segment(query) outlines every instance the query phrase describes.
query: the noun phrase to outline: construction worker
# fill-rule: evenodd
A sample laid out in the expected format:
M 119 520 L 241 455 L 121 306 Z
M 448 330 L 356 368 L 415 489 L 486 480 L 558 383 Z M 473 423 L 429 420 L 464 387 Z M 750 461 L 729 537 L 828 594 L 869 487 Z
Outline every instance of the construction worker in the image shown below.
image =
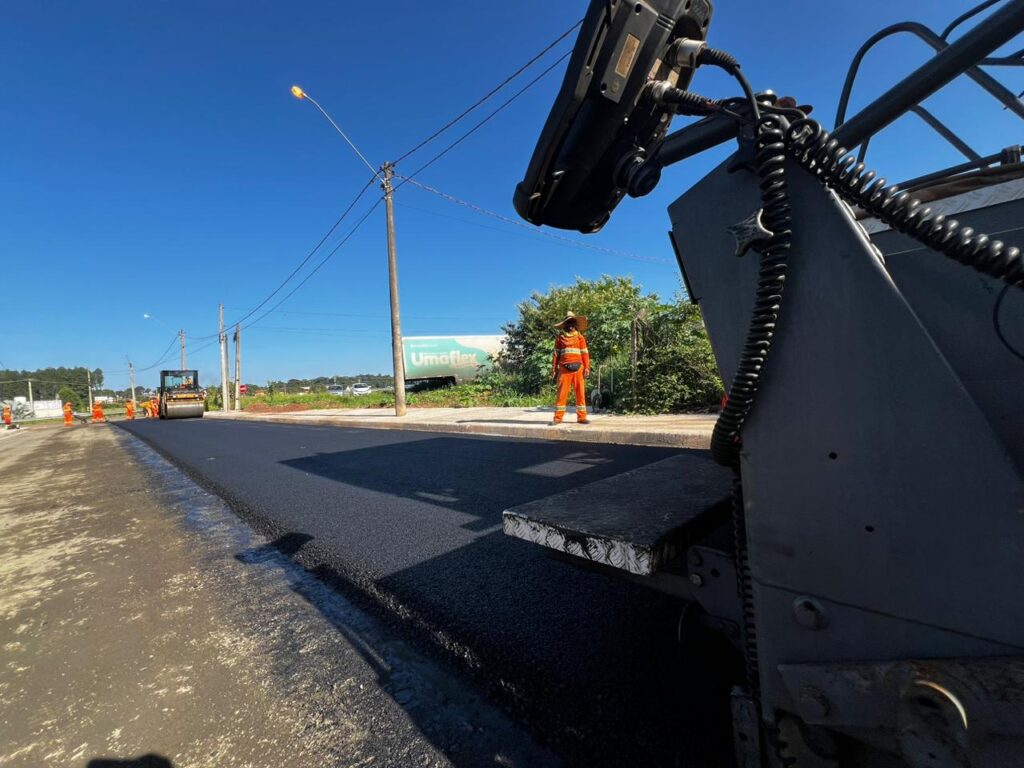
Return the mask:
M 3 421 L 6 428 L 10 430 L 12 423 L 12 410 L 10 405 L 5 403 L 3 406 L 2 415 Z
M 94 423 L 105 422 L 106 420 L 102 404 L 98 401 L 94 401 L 92 408 L 92 422 Z
M 553 425 L 560 425 L 565 415 L 570 390 L 574 391 L 578 424 L 588 424 L 585 394 L 584 379 L 590 374 L 590 359 L 586 341 L 581 332 L 588 328 L 587 317 L 568 312 L 566 318 L 554 326 L 559 332 L 555 342 L 552 363 L 552 375 L 557 385 L 557 395 Z
M 135 402 L 130 399 L 126 401 L 125 409 L 126 407 L 126 420 L 135 420 Z
M 159 418 L 159 399 L 156 397 L 151 397 L 149 401 L 149 417 L 154 419 Z
M 63 412 L 64 426 L 72 426 L 73 424 L 74 413 L 72 404 L 69 402 L 65 402 L 63 406 Z

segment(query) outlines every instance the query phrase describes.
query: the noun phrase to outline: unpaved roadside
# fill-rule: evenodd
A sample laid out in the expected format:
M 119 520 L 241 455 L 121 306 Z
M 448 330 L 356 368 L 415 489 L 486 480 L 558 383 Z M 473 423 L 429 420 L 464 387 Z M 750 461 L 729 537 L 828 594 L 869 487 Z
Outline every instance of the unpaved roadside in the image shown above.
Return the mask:
M 153 753 L 165 767 L 551 765 L 553 758 L 461 684 L 392 637 L 373 620 L 293 566 L 281 552 L 289 542 L 267 543 L 238 522 L 215 498 L 198 489 L 150 451 L 107 425 L 27 432 L 0 445 L 0 766 L 87 766 L 98 758 L 127 759 Z

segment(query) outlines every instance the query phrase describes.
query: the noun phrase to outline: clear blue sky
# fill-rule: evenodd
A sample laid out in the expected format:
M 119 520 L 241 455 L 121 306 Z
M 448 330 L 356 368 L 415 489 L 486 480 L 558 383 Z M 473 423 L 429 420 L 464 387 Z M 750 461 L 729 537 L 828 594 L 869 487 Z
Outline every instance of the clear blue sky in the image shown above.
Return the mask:
M 396 157 L 505 77 L 584 14 L 583 0 L 425 3 L 252 2 L 96 3 L 18 0 L 0 10 L 0 152 L 0 282 L 0 363 L 8 369 L 80 364 L 107 370 L 109 386 L 126 387 L 126 354 L 141 368 L 157 361 L 181 325 L 194 338 L 215 334 L 217 303 L 224 302 L 229 323 L 261 300 L 304 257 L 367 179 L 367 171 L 312 106 L 289 95 L 289 85 L 299 83 L 322 103 L 374 164 Z M 666 206 L 722 157 L 721 150 L 669 170 L 654 195 L 623 203 L 606 229 L 587 241 L 663 261 L 637 261 L 574 248 L 486 218 L 407 186 L 395 196 L 404 334 L 495 334 L 531 291 L 603 274 L 627 274 L 666 297 L 679 288 L 668 240 Z M 390 370 L 384 217 L 382 206 L 318 274 L 276 312 L 245 333 L 246 381 Z M 950 0 L 865 0 L 855 4 L 809 0 L 719 0 L 711 30 L 712 43 L 736 53 L 756 89 L 771 88 L 817 105 L 816 113 L 830 128 L 845 69 L 860 42 L 886 24 L 913 18 L 940 29 L 970 3 Z M 422 176 L 422 181 L 506 215 L 564 70 L 560 67 Z M 928 103 L 984 154 L 1020 140 L 1020 124 L 966 81 Z M 909 116 L 877 140 L 868 159 L 893 180 L 959 161 L 953 150 Z M 927 56 L 923 45 L 908 38 L 883 43 L 865 65 L 853 106 L 881 92 Z M 216 347 L 193 343 L 190 361 L 210 383 L 217 377 Z M 701 72 L 692 88 L 716 97 L 734 94 L 732 82 L 713 72 Z M 457 128 L 401 166 L 408 173 L 461 130 Z M 1003 70 L 1004 81 L 1020 90 L 1024 73 Z M 373 203 L 368 194 L 356 215 Z M 154 371 L 138 383 L 155 383 Z

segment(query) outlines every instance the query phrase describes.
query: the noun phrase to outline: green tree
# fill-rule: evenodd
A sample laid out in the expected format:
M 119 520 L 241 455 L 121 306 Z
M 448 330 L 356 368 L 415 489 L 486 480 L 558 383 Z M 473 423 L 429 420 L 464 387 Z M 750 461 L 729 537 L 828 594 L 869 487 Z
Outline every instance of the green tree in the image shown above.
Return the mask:
M 83 401 L 80 395 L 75 390 L 68 386 L 62 386 L 58 393 L 58 398 L 64 403 L 70 402 L 74 410 L 79 411 L 83 409 Z
M 588 389 L 596 391 L 599 377 L 603 403 L 619 410 L 652 413 L 709 407 L 717 404 L 723 387 L 698 308 L 679 295 L 669 304 L 663 304 L 655 293 L 644 294 L 642 287 L 626 277 L 605 276 L 593 282 L 579 278 L 570 286 L 552 286 L 546 294 L 536 293 L 518 305 L 519 319 L 504 327 L 509 339 L 499 359 L 503 386 L 527 394 L 538 394 L 550 381 L 551 357 L 556 324 L 569 311 L 588 316 L 589 327 L 585 334 L 593 370 Z M 633 362 L 634 338 L 636 342 L 636 366 Z
M 723 387 L 698 307 L 679 297 L 674 303 L 663 308 L 638 326 L 638 349 L 635 382 L 630 376 L 621 403 L 622 409 L 643 413 L 663 413 L 698 408 L 708 408 L 719 404 Z
M 518 305 L 519 320 L 504 327 L 509 339 L 499 361 L 516 379 L 523 392 L 537 392 L 550 378 L 552 346 L 556 332 L 553 326 L 564 318 L 568 311 L 587 316 L 590 324 L 585 335 L 593 365 L 612 367 L 621 364 L 629 349 L 630 330 L 633 318 L 645 309 L 649 312 L 658 306 L 658 297 L 653 294 L 644 295 L 641 287 L 627 277 L 604 276 L 598 280 L 590 281 L 579 278 L 570 286 L 552 286 L 546 294 L 536 292 Z

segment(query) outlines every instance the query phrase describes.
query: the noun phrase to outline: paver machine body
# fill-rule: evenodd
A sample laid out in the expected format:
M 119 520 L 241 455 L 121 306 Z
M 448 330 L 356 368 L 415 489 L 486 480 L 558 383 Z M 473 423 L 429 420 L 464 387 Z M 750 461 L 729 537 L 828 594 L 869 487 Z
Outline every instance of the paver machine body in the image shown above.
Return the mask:
M 162 370 L 160 376 L 158 412 L 160 419 L 201 418 L 205 410 L 205 394 L 199 385 L 198 370 Z
M 593 1 L 583 24 L 566 78 L 514 203 L 530 222 L 590 232 L 600 229 L 623 197 L 647 194 L 659 181 L 663 167 L 733 139 L 737 151 L 670 206 L 671 236 L 691 299 L 700 306 L 728 395 L 708 455 L 678 457 L 631 490 L 626 475 L 586 492 L 588 504 L 534 503 L 505 512 L 505 533 L 543 545 L 558 555 L 677 594 L 695 608 L 701 626 L 720 632 L 744 658 L 745 675 L 731 697 L 736 764 L 748 768 L 888 768 L 1005 768 L 1024 765 L 1024 268 L 1019 250 L 969 227 L 1024 244 L 1024 172 L 1018 148 L 947 169 L 892 188 L 847 153 L 900 116 L 914 111 L 955 145 L 960 141 L 918 104 L 954 78 L 965 73 L 1020 116 L 1020 102 L 979 68 L 1000 62 L 992 53 L 1024 30 L 1024 0 L 1007 1 L 958 39 L 910 30 L 937 49 L 934 58 L 830 134 L 791 101 L 751 90 L 732 56 L 705 46 L 712 7 L 706 0 Z M 719 66 L 737 78 L 744 96 L 716 101 L 684 89 L 700 66 Z M 701 119 L 668 136 L 668 123 L 679 113 Z

